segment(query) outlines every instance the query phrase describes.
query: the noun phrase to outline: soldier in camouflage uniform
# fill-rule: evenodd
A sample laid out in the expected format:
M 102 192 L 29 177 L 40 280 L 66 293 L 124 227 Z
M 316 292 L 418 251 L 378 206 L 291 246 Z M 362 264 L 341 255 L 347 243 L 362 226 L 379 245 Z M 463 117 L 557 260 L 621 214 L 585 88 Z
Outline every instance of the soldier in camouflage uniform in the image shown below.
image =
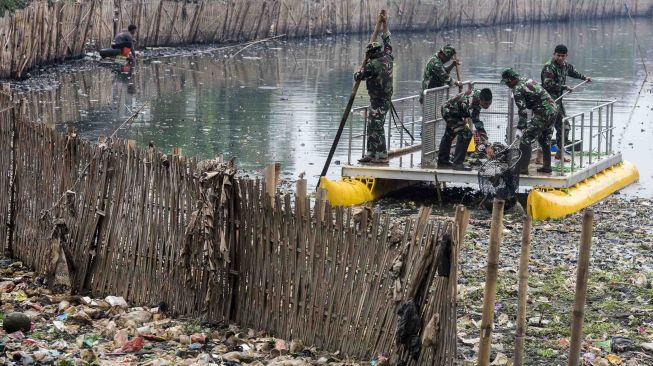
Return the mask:
M 424 69 L 423 78 L 420 95 L 420 103 L 423 103 L 424 91 L 428 89 L 439 87 L 446 85 L 451 86 L 457 85 L 459 86 L 463 84 L 459 81 L 453 80 L 449 75 L 452 69 L 459 63 L 458 60 L 453 60 L 449 66 L 445 67 L 444 64 L 452 59 L 456 52 L 455 48 L 449 44 L 447 44 L 440 49 L 436 54 L 432 55 Z
M 393 58 L 389 32 L 386 17 L 380 15 L 384 30 L 382 37 L 383 44 L 376 42 L 368 43 L 367 50 L 368 62 L 357 72 L 353 75 L 356 81 L 366 80 L 367 89 L 370 99 L 369 118 L 367 126 L 367 138 L 366 155 L 359 162 L 366 163 L 370 162 L 375 163 L 387 163 L 387 152 L 384 129 L 385 117 L 391 106 L 391 100 L 393 92 Z
M 443 118 L 446 122 L 446 129 L 440 143 L 438 155 L 438 167 L 443 168 L 450 167 L 455 170 L 460 170 L 469 171 L 471 168 L 463 164 L 466 156 L 468 146 L 472 137 L 471 123 L 473 123 L 480 136 L 481 144 L 487 146 L 486 153 L 491 156 L 492 152 L 484 126 L 483 122 L 478 118 L 482 109 L 487 109 L 491 105 L 492 99 L 492 95 L 491 90 L 486 88 L 481 90 L 476 89 L 463 92 L 448 100 L 441 108 L 441 113 Z M 453 165 L 449 158 L 452 142 L 457 135 L 456 148 L 454 154 Z
M 545 173 L 551 173 L 551 163 L 550 144 L 553 124 L 557 115 L 558 111 L 557 107 L 554 101 L 548 93 L 541 85 L 531 79 L 521 78 L 517 72 L 510 68 L 503 70 L 501 81 L 511 88 L 514 96 L 515 103 L 518 108 L 519 121 L 517 126 L 516 137 L 521 139 L 520 147 L 521 153 L 519 164 L 521 174 L 528 174 L 528 168 L 530 161 L 533 141 L 537 140 L 544 152 L 543 157 L 544 162 L 542 167 L 537 169 L 538 172 Z M 533 116 L 529 121 L 527 113 L 528 108 L 533 112 Z
M 554 100 L 559 98 L 564 92 L 573 90 L 566 83 L 567 76 L 583 80 L 591 81 L 591 77 L 582 74 L 575 70 L 574 66 L 566 61 L 568 50 L 565 45 L 556 45 L 552 59 L 545 63 L 541 73 L 541 77 L 542 85 Z M 562 101 L 562 98 L 557 102 L 559 113 L 555 121 L 556 139 L 558 150 L 556 154 L 556 158 L 560 159 L 564 150 L 561 146 L 563 145 L 562 139 L 564 134 L 564 144 L 569 144 L 569 132 L 571 128 L 569 122 L 565 121 L 563 126 L 563 120 L 566 114 Z

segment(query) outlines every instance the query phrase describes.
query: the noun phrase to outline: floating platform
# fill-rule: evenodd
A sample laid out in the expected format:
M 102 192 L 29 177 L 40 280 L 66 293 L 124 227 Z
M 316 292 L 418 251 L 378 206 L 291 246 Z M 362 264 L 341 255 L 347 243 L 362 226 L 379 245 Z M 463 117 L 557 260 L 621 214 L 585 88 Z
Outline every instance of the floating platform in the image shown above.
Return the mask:
M 386 123 L 386 144 L 388 148 L 389 163 L 384 165 L 363 165 L 351 164 L 366 151 L 367 132 L 366 126 L 370 115 L 369 106 L 353 108 L 347 127 L 347 164 L 342 166 L 342 181 L 331 181 L 321 178 L 320 187 L 327 189 L 327 199 L 334 205 L 353 205 L 377 199 L 394 189 L 419 182 L 430 182 L 439 186 L 446 184 L 479 186 L 478 170 L 458 171 L 450 169 L 439 169 L 433 165 L 446 123 L 440 114 L 441 106 L 459 91 L 446 87 L 424 90 L 422 104 L 419 96 L 411 96 L 392 100 L 396 110 L 395 117 L 401 123 Z M 596 202 L 639 179 L 637 168 L 631 163 L 623 161 L 621 153 L 613 149 L 614 113 L 615 100 L 579 99 L 565 98 L 568 113 L 565 119 L 571 126 L 569 138 L 573 143 L 564 142 L 565 148 L 570 152 L 571 162 L 553 161 L 553 172 L 549 174 L 537 173 L 538 164 L 530 163 L 529 174 L 520 175 L 520 190 L 530 190 L 528 201 L 528 210 L 535 219 L 556 218 L 575 212 Z M 490 88 L 495 96 L 491 107 L 481 113 L 490 141 L 498 141 L 508 145 L 514 140 L 517 121 L 513 97 L 509 89 L 495 81 L 465 81 L 468 89 Z M 470 144 L 468 153 L 475 148 Z
M 570 172 L 555 172 L 551 174 L 536 173 L 537 165 L 531 164 L 529 175 L 520 175 L 520 187 L 531 188 L 528 198 L 528 211 L 534 219 L 560 218 L 580 210 L 639 180 L 639 173 L 634 164 L 623 160 L 620 152 L 599 159 L 593 163 Z M 331 181 L 322 176 L 320 186 L 327 190 L 327 199 L 334 205 L 356 205 L 377 199 L 394 190 L 419 182 L 424 182 L 478 185 L 478 171 L 457 171 L 449 169 L 425 168 L 409 168 L 371 165 L 361 166 L 346 165 L 342 167 L 342 181 Z

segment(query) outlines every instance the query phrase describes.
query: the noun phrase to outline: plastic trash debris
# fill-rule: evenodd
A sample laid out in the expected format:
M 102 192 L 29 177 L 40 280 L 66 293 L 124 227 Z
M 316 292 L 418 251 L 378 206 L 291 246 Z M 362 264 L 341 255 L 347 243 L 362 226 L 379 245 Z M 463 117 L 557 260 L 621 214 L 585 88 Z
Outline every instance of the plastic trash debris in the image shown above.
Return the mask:
M 195 343 L 204 344 L 206 341 L 206 335 L 202 333 L 196 333 L 191 335 L 190 340 L 191 343 Z
M 203 346 L 202 344 L 198 343 L 192 343 L 188 346 L 189 350 L 197 350 L 202 348 Z
M 114 344 L 117 347 L 122 347 L 128 340 L 128 331 L 125 329 L 121 329 L 116 332 L 116 333 L 113 338 Z
M 123 352 L 127 353 L 136 352 L 140 351 L 143 346 L 144 342 L 144 338 L 140 336 L 139 336 L 130 341 L 126 342 L 122 347 L 115 351 L 118 352 Z
M 104 299 L 111 307 L 115 306 L 123 308 L 128 308 L 128 305 L 124 298 L 119 296 L 108 296 Z
M 65 327 L 64 322 L 56 320 L 58 321 L 53 321 L 53 324 L 57 330 L 62 332 L 65 331 Z
M 15 292 L 14 296 L 16 301 L 25 302 L 28 298 L 25 292 L 21 290 Z

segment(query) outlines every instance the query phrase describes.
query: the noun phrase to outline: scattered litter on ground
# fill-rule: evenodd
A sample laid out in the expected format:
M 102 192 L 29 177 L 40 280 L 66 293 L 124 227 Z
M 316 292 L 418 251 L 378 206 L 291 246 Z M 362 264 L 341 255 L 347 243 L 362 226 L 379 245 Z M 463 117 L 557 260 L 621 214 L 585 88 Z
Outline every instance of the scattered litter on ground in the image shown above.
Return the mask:
M 338 354 L 328 353 L 306 345 L 298 338 L 289 342 L 275 338 L 262 331 L 243 329 L 233 325 L 204 326 L 197 320 L 172 319 L 159 307 L 133 307 L 121 296 L 108 296 L 103 299 L 70 295 L 52 292 L 44 286 L 44 280 L 18 262 L 8 259 L 0 259 L 0 288 L 1 296 L 0 317 L 3 321 L 0 337 L 0 365 L 13 365 L 49 364 L 58 365 L 220 365 L 291 365 L 296 366 L 321 365 L 344 365 Z

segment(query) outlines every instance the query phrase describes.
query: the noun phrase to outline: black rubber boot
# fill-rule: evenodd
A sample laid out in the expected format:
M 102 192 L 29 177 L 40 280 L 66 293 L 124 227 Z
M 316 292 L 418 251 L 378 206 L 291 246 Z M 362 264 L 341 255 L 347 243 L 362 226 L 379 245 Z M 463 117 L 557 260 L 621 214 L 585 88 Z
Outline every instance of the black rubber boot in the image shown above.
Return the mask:
M 471 171 L 472 169 L 472 168 L 468 166 L 461 163 L 459 164 L 455 163 L 452 165 L 452 169 L 458 171 Z
M 550 173 L 552 172 L 551 161 L 551 156 L 550 145 L 542 145 L 543 157 L 543 163 L 542 167 L 538 168 L 536 172 L 545 173 Z
M 521 154 L 519 162 L 519 166 L 520 174 L 527 175 L 528 175 L 529 171 L 528 168 L 530 163 L 531 153 L 531 145 L 524 144 L 520 144 L 520 148 Z

